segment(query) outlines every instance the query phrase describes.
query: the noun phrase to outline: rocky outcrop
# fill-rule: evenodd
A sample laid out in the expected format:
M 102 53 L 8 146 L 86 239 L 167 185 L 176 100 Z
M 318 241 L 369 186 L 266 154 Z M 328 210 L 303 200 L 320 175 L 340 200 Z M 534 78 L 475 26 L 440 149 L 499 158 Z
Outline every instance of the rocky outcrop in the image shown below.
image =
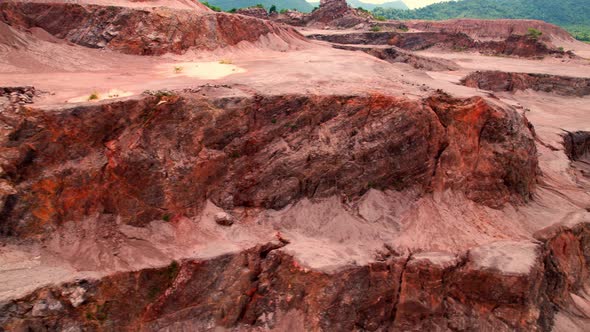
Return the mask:
M 16 113 L 2 113 L 3 130 L 1 142 L 3 177 L 16 192 L 3 197 L 2 234 L 24 236 L 44 233 L 66 221 L 78 220 L 95 213 L 120 215 L 125 223 L 141 225 L 165 215 L 196 215 L 207 198 L 223 208 L 248 207 L 279 209 L 303 197 L 324 197 L 338 194 L 352 200 L 370 188 L 399 190 L 416 187 L 422 192 L 452 189 L 463 192 L 474 201 L 493 207 L 529 200 L 535 185 L 537 169 L 535 144 L 528 122 L 514 111 L 490 104 L 481 98 L 457 99 L 440 93 L 419 101 L 380 95 L 366 96 L 305 96 L 299 95 L 208 98 L 189 93 L 163 93 L 137 99 L 49 110 L 26 109 Z
M 375 57 L 392 63 L 406 63 L 417 69 L 421 69 L 429 71 L 450 71 L 459 69 L 459 66 L 452 61 L 448 60 L 429 57 L 423 57 L 396 47 L 380 47 L 376 46 L 372 47 L 342 45 L 334 44 L 333 47 L 339 49 L 354 51 L 362 51 Z
M 452 19 L 454 20 L 432 21 L 403 21 L 410 28 L 422 31 L 456 33 L 464 33 L 476 40 L 503 40 L 513 35 L 518 35 L 523 36 L 527 35 L 530 28 L 535 29 L 543 33 L 540 37 L 541 41 L 550 42 L 554 40 L 573 41 L 571 35 L 564 29 L 552 24 L 537 20 L 507 19 L 495 19 L 491 20 L 479 19 Z
M 237 14 L 249 16 L 254 17 L 261 19 L 268 19 L 269 15 L 265 8 L 257 7 L 249 7 L 247 8 L 241 8 L 236 11 Z
M 40 27 L 55 36 L 86 47 L 97 48 L 106 48 L 125 53 L 141 55 L 160 55 L 166 53 L 182 53 L 191 48 L 202 50 L 211 50 L 221 47 L 232 46 L 244 41 L 255 43 L 263 36 L 272 35 L 290 44 L 304 39 L 292 29 L 281 27 L 271 22 L 250 17 L 224 13 L 202 12 L 162 8 L 151 10 L 138 9 L 126 7 L 53 3 L 1 2 L 0 7 L 0 17 L 4 22 L 14 26 L 27 28 Z
M 320 6 L 309 14 L 300 13 L 296 11 L 289 11 L 280 14 L 272 18 L 273 21 L 284 23 L 295 26 L 307 26 L 317 28 L 342 29 L 355 28 L 368 28 L 373 21 L 372 15 L 368 12 L 350 7 L 345 0 L 326 0 L 320 2 Z
M 549 48 L 546 44 L 538 40 L 524 36 L 512 35 L 501 41 L 477 41 L 462 32 L 416 32 L 408 33 L 389 31 L 381 32 L 364 32 L 340 34 L 315 34 L 306 36 L 311 39 L 320 40 L 338 44 L 384 45 L 389 45 L 412 51 L 422 50 L 434 47 L 455 51 L 462 51 L 473 50 L 490 55 L 504 55 L 524 57 L 542 57 L 546 55 L 558 55 L 563 56 L 565 53 L 559 50 Z
M 401 255 L 386 250 L 379 260 L 364 266 L 351 266 L 328 274 L 304 267 L 281 249 L 288 243 L 278 241 L 260 245 L 242 252 L 205 260 L 186 260 L 163 267 L 115 274 L 98 280 L 86 279 L 40 289 L 25 297 L 0 304 L 0 327 L 9 330 L 52 330 L 89 331 L 117 329 L 127 331 L 193 330 L 208 331 L 220 326 L 247 331 L 261 329 L 327 331 L 336 330 L 396 331 L 419 330 L 462 331 L 468 330 L 519 331 L 551 331 L 556 312 L 587 316 L 584 306 L 590 303 L 582 290 L 587 284 L 589 270 L 590 225 L 583 223 L 578 225 L 553 227 L 539 232 L 536 236 L 539 242 L 523 241 L 500 241 L 477 247 L 463 253 L 427 252 Z
M 496 71 L 477 71 L 462 79 L 461 83 L 466 86 L 493 91 L 514 91 L 532 89 L 530 90 L 552 93 L 567 96 L 583 96 L 590 95 L 590 79 L 573 77 L 551 75 L 547 74 L 515 73 Z

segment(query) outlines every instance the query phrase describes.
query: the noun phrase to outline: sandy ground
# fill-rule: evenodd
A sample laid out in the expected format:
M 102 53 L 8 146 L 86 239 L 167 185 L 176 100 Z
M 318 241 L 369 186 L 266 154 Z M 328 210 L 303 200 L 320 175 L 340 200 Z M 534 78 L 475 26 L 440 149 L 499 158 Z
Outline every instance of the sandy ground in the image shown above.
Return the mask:
M 354 204 L 343 204 L 339 199 L 303 200 L 280 211 L 249 211 L 247 215 L 237 211 L 239 222 L 230 228 L 215 225 L 212 215 L 219 209 L 210 203 L 199 217 L 172 222 L 155 221 L 148 227 L 139 229 L 94 217 L 70 224 L 40 247 L 11 244 L 0 248 L 0 300 L 22 295 L 41 285 L 117 271 L 165 265 L 172 259 L 189 258 L 207 258 L 244 249 L 274 239 L 277 231 L 292 242 L 281 250 L 292 254 L 305 266 L 330 272 L 351 264 L 364 264 L 373 260 L 386 242 L 403 251 L 416 250 L 454 252 L 500 240 L 527 241 L 536 230 L 552 224 L 589 220 L 590 194 L 579 186 L 569 170 L 569 162 L 563 151 L 560 136 L 563 130 L 590 130 L 590 97 L 574 98 L 525 91 L 514 94 L 497 94 L 503 102 L 521 107 L 539 134 L 540 165 L 544 176 L 534 201 L 528 206 L 498 210 L 482 207 L 455 193 L 445 192 L 417 199 L 411 190 L 402 193 L 371 191 Z M 451 59 L 461 66 L 461 70 L 450 72 L 424 72 L 403 64 L 390 64 L 363 53 L 337 50 L 315 42 L 289 50 L 261 48 L 268 40 L 213 52 L 147 57 L 123 55 L 108 51 L 90 50 L 53 39 L 39 30 L 31 34 L 19 32 L 9 41 L 16 46 L 0 47 L 0 86 L 33 85 L 45 93 L 35 101 L 38 106 L 88 102 L 90 94 L 97 93 L 101 99 L 137 95 L 146 90 L 190 88 L 206 84 L 228 84 L 245 93 L 358 94 L 376 92 L 418 99 L 439 88 L 457 96 L 487 96 L 488 92 L 456 85 L 457 81 L 472 70 L 489 69 L 590 77 L 590 65 L 582 61 L 532 60 L 482 56 L 476 54 L 419 52 L 419 55 Z M 527 264 L 516 266 L 506 263 L 505 271 L 520 272 Z M 530 251 L 526 247 L 519 262 L 530 262 Z M 442 259 L 439 254 L 424 254 L 426 258 Z M 511 241 L 499 250 L 511 247 Z

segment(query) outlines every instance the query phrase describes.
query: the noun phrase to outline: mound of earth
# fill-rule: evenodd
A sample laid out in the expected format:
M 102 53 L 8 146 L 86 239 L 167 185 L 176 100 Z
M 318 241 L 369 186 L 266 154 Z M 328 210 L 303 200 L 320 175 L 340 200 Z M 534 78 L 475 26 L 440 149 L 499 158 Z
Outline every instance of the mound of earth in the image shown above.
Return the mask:
M 498 32 L 498 39 L 478 36 L 468 25 L 463 31 L 401 31 L 395 22 L 383 22 L 381 33 L 339 29 L 345 25 L 365 30 L 376 23 L 335 0 L 322 3 L 324 10 L 299 18 L 292 11 L 278 17 L 332 29 L 315 31 L 307 26 L 299 30 L 325 41 L 307 41 L 292 28 L 240 14 L 215 13 L 192 1 L 36 1 L 0 2 L 0 298 L 0 331 L 220 331 L 571 331 L 590 331 L 590 166 L 590 125 L 587 88 L 590 69 L 584 59 L 566 56 L 547 41 L 516 32 Z
M 271 22 L 245 16 L 194 10 L 183 10 L 160 7 L 149 10 L 125 7 L 96 5 L 92 4 L 3 2 L 0 6 L 0 13 L 5 22 L 13 26 L 28 28 L 41 28 L 58 38 L 64 39 L 79 45 L 92 48 L 106 48 L 128 54 L 149 55 L 158 55 L 166 53 L 182 53 L 190 49 L 209 50 L 236 45 L 243 42 L 255 43 L 261 39 L 273 37 L 277 45 L 298 44 L 303 38 L 292 29 L 280 27 Z
M 318 8 L 309 14 L 301 13 L 294 11 L 287 11 L 271 18 L 275 21 L 295 26 L 305 26 L 319 28 L 330 28 L 339 29 L 368 27 L 373 20 L 371 13 L 350 7 L 345 0 L 321 0 Z
M 531 89 L 535 91 L 540 91 L 554 93 L 567 96 L 578 96 L 580 97 L 590 95 L 590 78 L 582 78 L 541 74 L 515 73 L 496 71 L 477 71 L 460 80 L 464 85 L 492 91 L 514 91 Z
M 436 32 L 459 33 L 463 33 L 475 40 L 483 41 L 492 40 L 503 40 L 513 35 L 527 35 L 530 29 L 535 29 L 541 32 L 540 40 L 551 43 L 555 42 L 558 44 L 563 41 L 573 41 L 573 37 L 564 29 L 552 24 L 537 20 L 511 19 L 496 19 L 492 20 L 478 19 L 452 19 L 454 20 L 434 21 L 403 21 L 409 28 L 421 31 Z
M 456 51 L 456 52 L 473 50 L 488 55 L 504 55 L 524 57 L 542 57 L 548 55 L 562 56 L 571 55 L 562 50 L 553 48 L 538 40 L 527 36 L 511 35 L 500 41 L 491 40 L 485 41 L 476 41 L 464 33 L 450 32 L 411 32 L 407 33 L 395 31 L 371 32 L 362 32 L 352 31 L 344 33 L 333 33 L 309 34 L 307 38 L 339 44 L 384 45 L 389 45 L 412 51 L 422 50 L 433 48 Z

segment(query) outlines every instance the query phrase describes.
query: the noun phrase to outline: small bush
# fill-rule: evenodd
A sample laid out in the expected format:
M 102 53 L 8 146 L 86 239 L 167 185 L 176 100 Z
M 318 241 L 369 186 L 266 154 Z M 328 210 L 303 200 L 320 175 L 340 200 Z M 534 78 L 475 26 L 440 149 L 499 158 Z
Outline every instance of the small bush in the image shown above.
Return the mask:
M 387 20 L 386 17 L 382 16 L 375 16 L 375 18 L 374 16 L 375 20 L 380 21 L 385 21 Z
M 232 60 L 227 59 L 223 59 L 219 61 L 219 64 L 226 64 L 228 65 L 233 63 Z
M 289 9 L 281 9 L 279 13 L 281 14 L 285 14 L 288 10 Z
M 162 216 L 162 220 L 166 222 L 169 222 L 170 220 L 170 216 L 169 214 L 165 214 Z
M 202 4 L 214 11 L 219 12 L 223 11 L 222 10 L 220 7 L 216 6 L 213 5 L 208 3 L 209 2 L 202 2 Z
M 230 13 L 236 13 L 237 12 L 237 8 L 233 8 L 228 11 Z
M 178 74 L 182 72 L 184 68 L 181 66 L 175 66 L 174 69 L 174 73 Z
M 372 26 L 370 30 L 370 31 L 374 32 L 378 32 L 382 30 L 383 29 L 379 26 Z
M 536 40 L 542 35 L 542 32 L 534 28 L 528 28 L 527 37 L 531 39 Z
M 277 9 L 275 5 L 272 5 L 269 9 L 269 11 L 267 12 L 272 13 L 277 13 Z
M 565 51 L 563 47 L 558 47 L 558 51 L 563 52 Z
M 99 98 L 99 94 L 95 92 L 91 94 L 88 98 L 89 101 L 96 100 L 100 99 Z

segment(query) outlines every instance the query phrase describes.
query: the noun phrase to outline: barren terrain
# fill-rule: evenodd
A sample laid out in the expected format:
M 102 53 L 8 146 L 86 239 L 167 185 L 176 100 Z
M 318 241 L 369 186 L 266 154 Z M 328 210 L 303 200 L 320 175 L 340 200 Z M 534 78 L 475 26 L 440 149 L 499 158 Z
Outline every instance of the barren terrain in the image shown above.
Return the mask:
M 510 21 L 458 24 L 458 32 L 484 40 L 497 30 L 501 45 L 471 41 L 468 48 L 454 48 L 455 36 L 426 49 L 413 49 L 415 39 L 436 40 L 439 29 L 409 21 L 410 32 L 393 31 L 408 43 L 368 42 L 358 29 L 324 30 L 313 25 L 297 28 L 251 17 L 213 12 L 194 1 L 44 1 L 0 2 L 0 330 L 215 330 L 218 326 L 232 330 L 500 330 L 587 331 L 590 327 L 590 168 L 590 47 L 556 32 L 541 47 L 526 38 L 502 35 Z M 52 25 L 52 16 L 66 12 L 79 19 L 87 26 Z M 12 88 L 34 86 L 30 104 L 18 100 L 27 93 Z M 94 25 L 95 15 L 104 15 L 110 25 Z M 141 14 L 153 27 L 133 18 Z M 170 26 L 188 27 L 172 32 Z

